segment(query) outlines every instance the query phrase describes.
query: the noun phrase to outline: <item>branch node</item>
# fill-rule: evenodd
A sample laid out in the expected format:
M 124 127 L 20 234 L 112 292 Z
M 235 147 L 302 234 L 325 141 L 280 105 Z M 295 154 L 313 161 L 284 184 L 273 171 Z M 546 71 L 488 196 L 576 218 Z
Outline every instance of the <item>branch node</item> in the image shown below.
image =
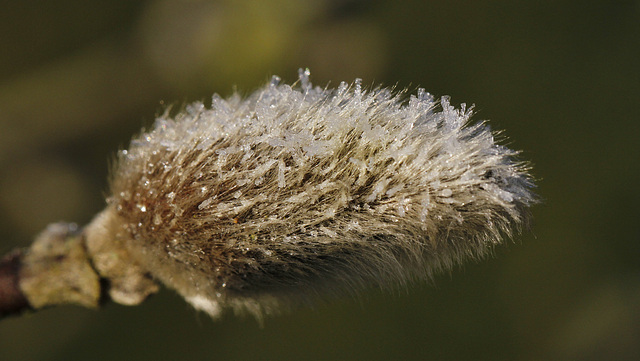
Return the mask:
M 77 304 L 85 307 L 94 308 L 98 306 L 100 298 L 100 288 L 99 277 L 91 265 L 84 246 L 83 235 L 75 224 L 57 223 L 48 226 L 37 238 L 25 255 L 19 273 L 20 287 L 32 307 L 39 309 L 44 307 L 65 304 Z

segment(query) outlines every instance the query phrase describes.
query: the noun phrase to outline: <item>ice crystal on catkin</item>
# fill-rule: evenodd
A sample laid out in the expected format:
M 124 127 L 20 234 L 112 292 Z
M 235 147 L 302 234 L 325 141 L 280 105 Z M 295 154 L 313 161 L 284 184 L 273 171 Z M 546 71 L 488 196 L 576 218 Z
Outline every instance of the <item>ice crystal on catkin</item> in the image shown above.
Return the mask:
M 425 279 L 464 260 L 480 258 L 526 222 L 528 208 L 534 201 L 532 183 L 525 164 L 516 160 L 517 152 L 497 144 L 488 126 L 484 122 L 470 123 L 471 107 L 454 108 L 446 96 L 438 100 L 422 89 L 407 99 L 385 88 L 363 89 L 358 79 L 352 84 L 342 83 L 335 89 L 314 88 L 308 79 L 308 72 L 301 71 L 299 81 L 292 86 L 281 83 L 278 77 L 246 98 L 235 95 L 225 100 L 215 94 L 210 108 L 196 102 L 174 116 L 160 116 L 151 130 L 133 140 L 129 149 L 120 153 L 113 171 L 109 204 L 112 231 L 146 271 L 176 291 L 197 308 L 214 315 L 225 308 L 268 314 L 282 305 L 312 300 L 319 295 L 353 291 L 370 286 L 395 287 L 415 279 Z

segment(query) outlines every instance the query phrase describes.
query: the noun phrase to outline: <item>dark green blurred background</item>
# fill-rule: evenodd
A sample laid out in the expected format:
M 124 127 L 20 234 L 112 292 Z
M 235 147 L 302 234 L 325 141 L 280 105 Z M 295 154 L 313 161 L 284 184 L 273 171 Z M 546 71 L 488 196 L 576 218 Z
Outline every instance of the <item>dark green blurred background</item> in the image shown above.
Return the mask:
M 228 96 L 235 87 L 246 94 L 277 74 L 290 83 L 297 78 L 297 67 L 309 67 L 316 84 L 363 78 L 365 84 L 381 83 L 414 90 L 420 86 L 437 95 L 451 95 L 454 103 L 476 103 L 477 119 L 490 119 L 494 129 L 506 129 L 510 147 L 524 150 L 523 157 L 532 161 L 544 203 L 534 208 L 533 230 L 496 251 L 496 258 L 467 265 L 437 278 L 434 285 L 420 284 L 396 295 L 373 291 L 356 300 L 348 298 L 268 319 L 262 328 L 254 319 L 229 316 L 215 322 L 191 309 L 173 293 L 166 290 L 136 308 L 110 305 L 99 311 L 66 306 L 0 322 L 0 360 L 554 360 L 640 360 L 640 192 L 639 187 L 640 1 L 306 1 L 286 0 L 245 2 L 239 1 L 24 0 L 1 3 L 0 20 L 0 255 L 17 246 L 25 246 L 50 222 L 65 220 L 85 224 L 103 207 L 109 159 L 144 125 L 149 125 L 166 104 L 207 100 L 215 92 Z

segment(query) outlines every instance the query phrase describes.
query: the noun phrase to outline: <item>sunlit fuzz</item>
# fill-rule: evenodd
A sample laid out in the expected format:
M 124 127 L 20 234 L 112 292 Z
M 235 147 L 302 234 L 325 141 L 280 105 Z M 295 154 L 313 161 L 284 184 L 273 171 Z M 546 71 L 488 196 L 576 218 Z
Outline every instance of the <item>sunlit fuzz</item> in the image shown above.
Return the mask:
M 101 216 L 103 235 L 124 246 L 139 266 L 176 291 L 197 308 L 214 316 L 224 309 L 244 310 L 259 315 L 276 311 L 283 306 L 309 301 L 327 295 L 355 292 L 372 285 L 391 289 L 417 279 L 426 279 L 465 260 L 480 258 L 527 222 L 527 210 L 535 202 L 527 166 L 516 159 L 517 152 L 495 143 L 494 134 L 484 122 L 470 123 L 471 107 L 453 108 L 446 96 L 438 100 L 422 89 L 408 97 L 383 88 L 363 89 L 359 80 L 351 84 L 341 83 L 335 90 L 311 86 L 308 72 L 301 71 L 299 81 L 292 86 L 280 83 L 279 77 L 244 99 L 237 94 L 225 100 L 215 94 L 210 108 L 196 102 L 177 114 L 158 117 L 153 128 L 133 140 L 129 149 L 120 152 L 113 171 L 108 206 Z

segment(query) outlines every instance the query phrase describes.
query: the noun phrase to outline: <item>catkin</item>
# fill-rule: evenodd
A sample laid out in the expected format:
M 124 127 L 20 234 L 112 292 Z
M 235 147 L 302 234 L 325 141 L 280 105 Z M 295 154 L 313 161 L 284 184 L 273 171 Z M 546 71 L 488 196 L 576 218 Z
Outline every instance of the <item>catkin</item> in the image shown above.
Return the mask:
M 111 178 L 111 194 L 104 214 L 101 234 L 122 245 L 142 268 L 176 291 L 197 308 L 214 316 L 226 308 L 262 315 L 296 303 L 313 301 L 319 296 L 354 292 L 374 285 L 392 289 L 413 280 L 426 279 L 467 259 L 478 259 L 528 222 L 528 208 L 536 201 L 527 164 L 517 160 L 518 153 L 496 143 L 494 134 L 484 122 L 471 123 L 472 108 L 451 106 L 447 96 L 437 100 L 422 89 L 408 98 L 384 88 L 363 89 L 358 79 L 353 84 L 341 83 L 335 90 L 311 86 L 308 71 L 300 71 L 300 80 L 291 87 L 276 78 L 243 100 L 238 94 L 226 99 L 214 96 L 210 109 L 196 102 L 174 116 L 164 115 L 157 119 L 153 128 L 134 139 L 128 149 L 119 152 Z

